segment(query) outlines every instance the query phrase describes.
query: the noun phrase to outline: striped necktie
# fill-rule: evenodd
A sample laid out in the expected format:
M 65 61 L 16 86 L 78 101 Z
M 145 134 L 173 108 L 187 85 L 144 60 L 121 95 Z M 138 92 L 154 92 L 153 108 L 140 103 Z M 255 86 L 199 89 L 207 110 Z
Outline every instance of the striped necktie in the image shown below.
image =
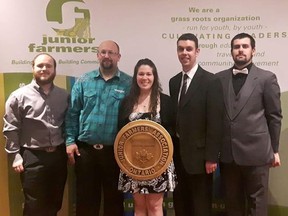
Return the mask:
M 188 76 L 189 75 L 185 74 L 183 76 L 183 82 L 181 92 L 180 94 L 179 105 L 183 99 L 183 98 L 186 93 L 187 87 L 187 82 Z

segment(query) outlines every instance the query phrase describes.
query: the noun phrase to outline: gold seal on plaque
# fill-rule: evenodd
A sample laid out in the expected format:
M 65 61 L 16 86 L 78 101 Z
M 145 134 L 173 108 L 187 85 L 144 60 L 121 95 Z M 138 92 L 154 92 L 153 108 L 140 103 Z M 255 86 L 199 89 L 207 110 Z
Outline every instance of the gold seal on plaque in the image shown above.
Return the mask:
M 172 160 L 173 152 L 173 145 L 172 140 L 169 134 L 164 127 L 157 123 L 150 120 L 137 120 L 129 123 L 122 128 L 117 135 L 114 144 L 114 152 L 116 160 L 120 168 L 129 176 L 135 179 L 140 180 L 146 180 L 154 178 L 160 176 L 167 168 Z

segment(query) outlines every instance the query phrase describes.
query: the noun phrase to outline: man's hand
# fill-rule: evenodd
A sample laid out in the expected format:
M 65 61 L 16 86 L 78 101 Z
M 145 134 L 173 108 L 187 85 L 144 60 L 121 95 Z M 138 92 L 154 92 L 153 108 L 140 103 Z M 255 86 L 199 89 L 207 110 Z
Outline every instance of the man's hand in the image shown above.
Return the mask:
M 280 157 L 279 153 L 274 153 L 274 161 L 272 163 L 272 167 L 277 167 L 281 165 Z
M 66 151 L 68 158 L 68 160 L 69 164 L 74 165 L 75 163 L 75 157 L 74 157 L 75 155 L 80 156 L 80 151 L 79 153 L 78 146 L 76 144 L 72 144 L 66 147 Z
M 209 174 L 215 172 L 217 168 L 217 163 L 208 161 L 206 161 L 205 165 L 206 169 L 206 173 Z
M 21 155 L 18 153 L 14 153 L 9 156 L 13 157 L 13 161 L 12 166 L 14 170 L 16 173 L 20 173 L 24 171 L 23 163 L 23 159 Z

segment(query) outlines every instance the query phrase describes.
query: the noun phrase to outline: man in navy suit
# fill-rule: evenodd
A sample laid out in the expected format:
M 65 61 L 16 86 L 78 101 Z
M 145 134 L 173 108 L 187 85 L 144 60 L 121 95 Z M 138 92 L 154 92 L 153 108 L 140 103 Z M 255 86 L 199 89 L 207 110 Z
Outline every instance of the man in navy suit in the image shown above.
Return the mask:
M 253 64 L 252 59 L 255 52 L 255 40 L 251 35 L 244 33 L 240 33 L 233 38 L 231 42 L 231 52 L 234 62 L 234 66 L 217 74 L 223 86 L 224 100 L 226 111 L 224 118 L 224 139 L 221 151 L 221 178 L 224 182 L 226 198 L 226 207 L 228 216 L 241 216 L 245 215 L 254 216 L 267 216 L 267 201 L 268 189 L 269 169 L 271 166 L 275 167 L 280 165 L 280 159 L 278 151 L 282 117 L 281 113 L 280 94 L 280 90 L 276 77 L 273 73 L 259 68 Z
M 215 75 L 204 70 L 196 61 L 200 51 L 198 47 L 198 38 L 193 34 L 187 33 L 180 36 L 177 42 L 177 50 L 178 58 L 182 66 L 182 71 L 170 79 L 169 83 L 170 95 L 173 102 L 176 119 L 176 128 L 177 136 L 173 139 L 174 147 L 174 160 L 178 181 L 174 194 L 174 207 L 176 216 L 211 216 L 213 172 L 216 170 L 222 137 L 223 121 L 223 101 L 221 84 Z

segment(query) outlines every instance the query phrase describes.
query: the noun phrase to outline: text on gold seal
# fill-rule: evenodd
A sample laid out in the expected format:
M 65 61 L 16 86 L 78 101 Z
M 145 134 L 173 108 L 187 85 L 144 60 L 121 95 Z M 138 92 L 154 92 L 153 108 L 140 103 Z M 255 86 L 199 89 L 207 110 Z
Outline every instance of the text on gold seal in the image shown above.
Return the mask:
M 114 152 L 116 160 L 120 168 L 129 176 L 135 179 L 142 180 L 146 180 L 154 178 L 160 176 L 167 168 L 172 161 L 173 151 L 173 145 L 172 140 L 169 134 L 164 127 L 157 123 L 149 120 L 138 120 L 129 123 L 122 128 L 117 135 L 114 144 Z

